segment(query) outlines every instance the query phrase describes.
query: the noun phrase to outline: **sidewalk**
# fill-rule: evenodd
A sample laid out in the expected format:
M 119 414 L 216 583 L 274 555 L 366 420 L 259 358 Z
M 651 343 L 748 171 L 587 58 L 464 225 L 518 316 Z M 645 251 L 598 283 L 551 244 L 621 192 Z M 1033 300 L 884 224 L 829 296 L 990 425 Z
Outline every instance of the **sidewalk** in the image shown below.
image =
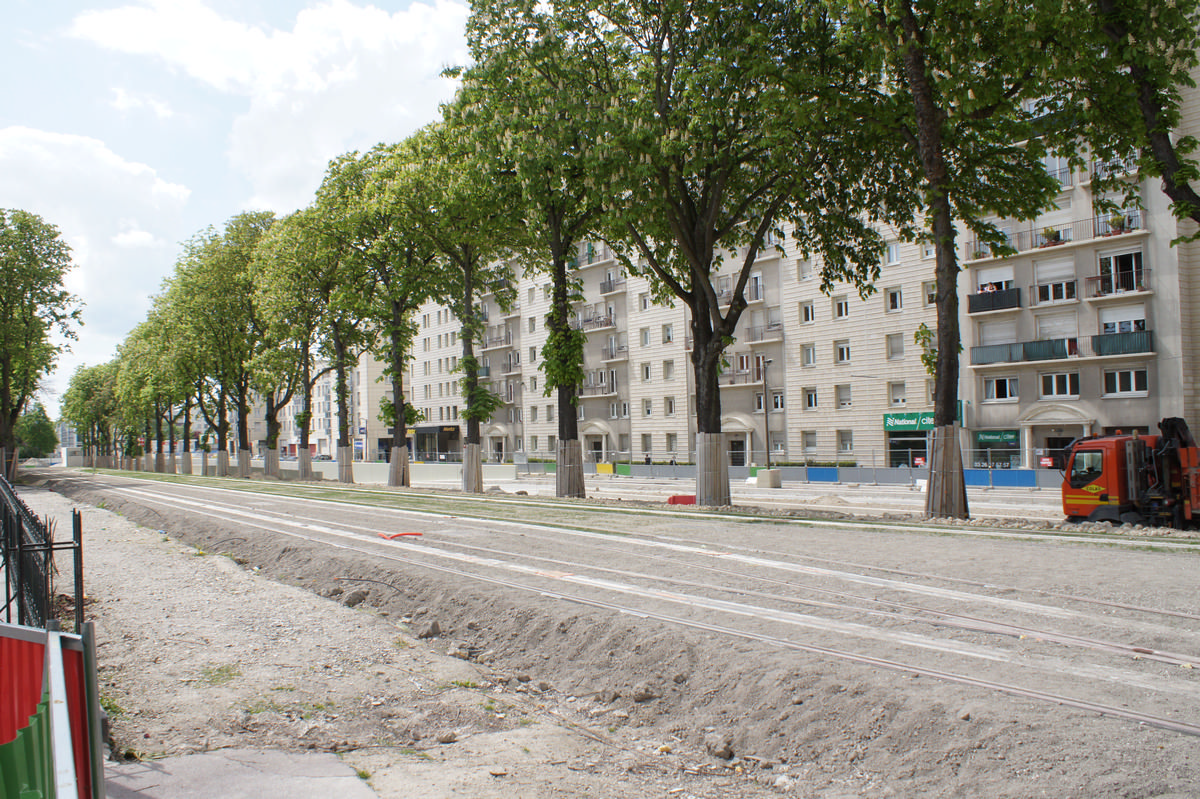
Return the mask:
M 276 751 L 228 749 L 213 752 L 137 762 L 119 763 L 105 762 L 107 799 L 289 799 L 373 799 L 378 796 L 352 769 L 332 753 L 292 753 Z

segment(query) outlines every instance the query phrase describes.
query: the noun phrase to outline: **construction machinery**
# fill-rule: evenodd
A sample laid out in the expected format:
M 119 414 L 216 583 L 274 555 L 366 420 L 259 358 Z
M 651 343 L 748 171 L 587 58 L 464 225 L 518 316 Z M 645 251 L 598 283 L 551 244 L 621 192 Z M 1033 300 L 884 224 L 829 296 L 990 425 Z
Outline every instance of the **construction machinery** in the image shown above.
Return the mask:
M 1159 422 L 1159 435 L 1117 434 L 1081 437 L 1068 446 L 1062 493 L 1063 510 L 1069 521 L 1103 521 L 1183 528 L 1200 526 L 1200 450 L 1183 418 L 1171 417 Z

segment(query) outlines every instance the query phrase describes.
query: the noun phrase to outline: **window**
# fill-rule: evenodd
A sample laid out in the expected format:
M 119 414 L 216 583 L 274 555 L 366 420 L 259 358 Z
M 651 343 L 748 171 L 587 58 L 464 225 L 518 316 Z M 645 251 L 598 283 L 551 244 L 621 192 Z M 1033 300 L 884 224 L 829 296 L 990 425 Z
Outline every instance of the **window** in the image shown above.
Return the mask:
M 937 294 L 936 283 L 933 281 L 927 281 L 922 283 L 922 294 L 925 306 L 931 306 L 936 304 L 937 300 Z
M 818 393 L 816 388 L 805 388 L 803 390 L 806 409 L 811 410 L 818 408 Z
M 661 340 L 663 344 L 668 344 L 673 342 L 673 325 L 667 324 L 662 326 L 661 335 Z
M 764 411 L 765 403 L 764 393 L 758 392 L 755 395 L 754 406 L 754 410 L 756 413 L 760 413 Z
M 665 360 L 662 362 L 663 378 L 664 381 L 673 380 L 673 374 L 674 360 Z
M 893 382 L 888 384 L 889 403 L 893 406 L 904 406 L 906 403 L 906 384 L 903 382 Z
M 651 381 L 652 377 L 651 364 L 647 362 L 641 363 L 641 373 L 643 382 L 647 382 Z
M 650 345 L 650 328 L 641 328 L 639 332 L 640 343 L 642 347 L 646 347 Z
M 536 392 L 538 385 L 538 380 L 536 375 L 530 376 L 530 392 Z
M 529 411 L 529 419 L 530 423 L 538 421 L 538 410 L 537 406 L 530 406 Z
M 423 367 L 424 375 L 428 377 L 431 373 L 431 361 L 425 361 Z
M 933 405 L 936 403 L 936 381 L 932 379 L 926 379 L 927 399 L 928 404 Z
M 425 337 L 423 340 L 423 351 L 429 352 L 430 348 L 430 337 Z
M 1145 395 L 1148 391 L 1148 374 L 1146 369 L 1123 369 L 1119 370 L 1105 370 L 1104 375 L 1104 396 L 1133 395 Z
M 801 344 L 801 363 L 802 367 L 811 367 L 815 366 L 816 360 L 816 345 L 812 343 Z
M 653 410 L 653 401 L 648 398 L 643 400 L 643 416 L 647 417 L 652 416 Z
M 641 434 L 641 446 L 642 452 L 648 455 L 652 452 L 652 434 Z
M 527 293 L 527 300 L 529 304 L 534 304 L 536 296 L 536 291 L 535 287 L 529 287 Z M 532 322 L 532 318 L 530 321 Z
M 817 435 L 816 431 L 802 431 L 801 438 L 802 449 L 805 454 L 815 454 L 817 451 Z
M 801 281 L 811 280 L 813 274 L 812 262 L 807 259 L 797 259 L 797 279 Z
M 649 309 L 650 305 L 649 293 L 641 293 L 638 298 L 639 306 L 640 310 L 645 311 Z
M 1100 326 L 1102 334 L 1128 333 L 1146 330 L 1145 309 L 1144 304 L 1140 304 L 1101 309 L 1099 316 Z
M 904 334 L 900 333 L 886 335 L 886 343 L 887 359 L 894 360 L 903 358 L 904 352 Z
M 853 452 L 853 431 L 847 430 L 837 430 L 837 444 L 839 453 L 849 453 Z
M 532 333 L 536 331 L 536 317 L 531 316 L 528 320 L 528 332 Z
M 536 347 L 531 346 L 529 349 L 529 362 L 532 363 L 536 362 L 537 354 Z
M 802 324 L 812 324 L 815 320 L 815 311 L 812 301 L 808 302 L 804 302 L 799 305 L 800 320 Z
M 834 308 L 834 317 L 840 319 L 848 318 L 849 314 L 849 303 L 845 296 L 834 298 L 833 302 Z
M 983 402 L 991 402 L 1014 401 L 1018 399 L 1018 379 L 1014 377 L 999 377 L 995 378 L 985 378 Z
M 611 402 L 610 405 L 610 419 L 615 419 L 619 418 L 619 409 L 620 407 L 618 402 Z
M 538 452 L 538 436 L 534 435 L 529 437 L 530 445 L 530 450 L 534 452 Z
M 549 435 L 547 438 L 547 447 L 548 451 L 553 452 L 557 451 L 556 447 L 557 441 L 555 435 Z M 582 414 L 582 407 L 581 409 L 580 409 Z
M 783 392 L 772 392 L 772 411 L 782 411 L 785 407 L 785 401 Z
M 884 262 L 888 265 L 898 264 L 900 260 L 900 246 L 899 242 L 894 241 L 886 243 Z
M 1041 398 L 1079 397 L 1079 375 L 1076 371 L 1070 373 L 1053 373 L 1041 375 Z
M 900 288 L 891 288 L 886 290 L 886 311 L 891 312 L 899 311 L 903 308 L 902 296 L 902 292 Z
M 673 433 L 666 433 L 666 450 L 670 453 L 674 453 L 677 446 L 677 434 Z
M 548 301 L 551 291 L 551 284 L 547 283 L 541 287 L 541 297 L 543 302 Z
M 848 408 L 852 406 L 852 399 L 851 386 L 847 384 L 844 384 L 835 386 L 835 397 L 839 408 Z
M 1099 260 L 1099 278 L 1096 295 L 1105 295 L 1117 292 L 1133 291 L 1142 287 L 1145 281 L 1145 274 L 1142 261 L 1142 253 L 1140 251 L 1102 256 Z
M 931 259 L 936 257 L 936 245 L 932 242 L 922 242 L 922 259 Z
M 664 397 L 664 416 L 673 416 L 675 413 L 675 398 L 672 396 Z
M 629 418 L 629 406 L 628 401 L 621 401 L 621 418 Z
M 555 420 L 555 404 L 546 404 L 546 421 L 551 422 Z
M 1036 286 L 1036 300 L 1037 304 L 1074 300 L 1076 296 L 1076 283 L 1073 279 L 1069 281 L 1059 281 L 1051 283 L 1040 284 Z
M 851 359 L 850 346 L 848 339 L 834 342 L 835 357 L 836 363 L 849 363 Z

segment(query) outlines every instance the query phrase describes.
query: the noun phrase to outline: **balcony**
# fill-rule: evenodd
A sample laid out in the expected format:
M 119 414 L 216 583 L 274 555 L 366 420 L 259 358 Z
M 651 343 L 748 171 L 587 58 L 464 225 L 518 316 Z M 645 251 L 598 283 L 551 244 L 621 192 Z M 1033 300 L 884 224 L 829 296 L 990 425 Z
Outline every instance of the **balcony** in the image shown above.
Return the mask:
M 1095 335 L 1091 337 L 1091 345 L 1094 356 L 1106 356 L 1148 353 L 1153 352 L 1152 331 L 1135 331 L 1122 333 Z
M 1093 161 L 1092 171 L 1096 178 L 1105 178 L 1115 176 L 1136 175 L 1138 171 L 1137 156 L 1131 155 L 1123 159 L 1118 159 L 1107 162 Z
M 1153 352 L 1152 331 L 1134 331 L 1134 332 L 1094 335 L 1089 337 L 1042 340 L 1004 344 L 971 347 L 971 366 L 985 366 L 991 364 L 1033 362 L 1064 359 L 1144 354 Z
M 482 349 L 487 350 L 512 346 L 512 333 L 507 328 L 499 327 L 493 327 L 485 330 L 483 335 L 482 344 Z
M 783 335 L 783 327 L 782 322 L 771 322 L 766 325 L 747 328 L 744 340 L 750 343 L 781 339 Z
M 626 282 L 624 279 L 606 279 L 601 282 L 600 287 L 600 293 L 603 295 L 613 293 L 624 289 Z
M 614 380 L 609 383 L 603 383 L 581 386 L 579 390 L 579 396 L 588 397 L 594 397 L 610 395 L 615 395 L 617 392 L 617 382 Z
M 986 291 L 968 296 L 968 313 L 972 314 L 1011 309 L 1021 308 L 1020 293 L 1020 288 L 1011 288 L 987 292 Z
M 751 283 L 746 286 L 744 290 L 744 298 L 747 303 L 755 302 L 763 300 L 765 292 L 760 284 L 755 284 Z M 732 301 L 734 294 L 734 288 L 732 286 L 717 289 L 716 294 L 719 306 L 728 306 Z
M 507 375 L 520 370 L 520 365 L 519 361 L 507 360 L 501 364 L 499 368 L 501 374 Z
M 490 366 L 478 366 L 476 374 L 478 378 L 490 378 L 491 374 L 491 370 Z
M 520 316 L 521 311 L 521 303 L 518 301 L 514 301 L 508 309 L 502 309 L 502 314 L 504 318 Z
M 1102 215 L 1059 225 L 1019 231 L 1010 238 L 1008 244 L 1018 252 L 1042 249 L 1104 237 L 1120 235 L 1145 229 L 1140 209 L 1132 209 L 1128 211 Z M 968 246 L 969 260 L 975 260 L 1000 257 L 989 244 L 975 239 Z
M 1095 299 L 1127 294 L 1131 292 L 1142 292 L 1150 290 L 1150 268 L 1138 268 L 1118 271 L 1112 273 L 1085 278 L 1085 298 L 1090 299 Z
M 749 370 L 738 370 L 721 374 L 718 379 L 719 387 L 742 385 L 745 386 L 761 384 L 763 376 L 762 369 L 751 369 Z
M 611 328 L 615 326 L 615 320 L 613 315 L 599 315 L 584 318 L 579 320 L 576 325 L 576 328 L 585 331 L 590 331 Z
M 628 355 L 628 344 L 620 344 L 613 346 L 605 346 L 602 351 L 602 359 L 606 361 L 623 360 L 627 359 Z

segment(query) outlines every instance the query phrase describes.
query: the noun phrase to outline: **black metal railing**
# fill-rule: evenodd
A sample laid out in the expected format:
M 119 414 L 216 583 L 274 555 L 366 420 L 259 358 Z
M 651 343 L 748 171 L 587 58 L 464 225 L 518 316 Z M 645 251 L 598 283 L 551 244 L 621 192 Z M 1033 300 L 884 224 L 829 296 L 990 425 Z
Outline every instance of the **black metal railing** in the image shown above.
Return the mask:
M 1122 211 L 1074 221 L 1069 223 L 1019 231 L 1009 237 L 1007 245 L 1018 252 L 1049 248 L 1069 243 L 1122 234 L 1145 229 L 1140 209 L 1129 209 Z M 970 260 L 995 257 L 999 256 L 988 243 L 976 240 L 968 245 L 967 252 Z
M 968 296 L 968 313 L 977 313 L 1021 307 L 1019 288 L 1011 288 L 991 291 L 985 291 Z
M 2 527 L 3 560 L 5 577 L 4 613 L 6 622 L 15 623 L 26 626 L 45 628 L 53 618 L 53 600 L 54 552 L 71 549 L 74 556 L 74 602 L 76 630 L 82 629 L 83 599 L 81 517 L 78 511 L 72 511 L 73 531 L 72 541 L 54 542 L 52 524 L 44 523 L 23 503 L 7 480 L 0 476 L 0 521 Z

